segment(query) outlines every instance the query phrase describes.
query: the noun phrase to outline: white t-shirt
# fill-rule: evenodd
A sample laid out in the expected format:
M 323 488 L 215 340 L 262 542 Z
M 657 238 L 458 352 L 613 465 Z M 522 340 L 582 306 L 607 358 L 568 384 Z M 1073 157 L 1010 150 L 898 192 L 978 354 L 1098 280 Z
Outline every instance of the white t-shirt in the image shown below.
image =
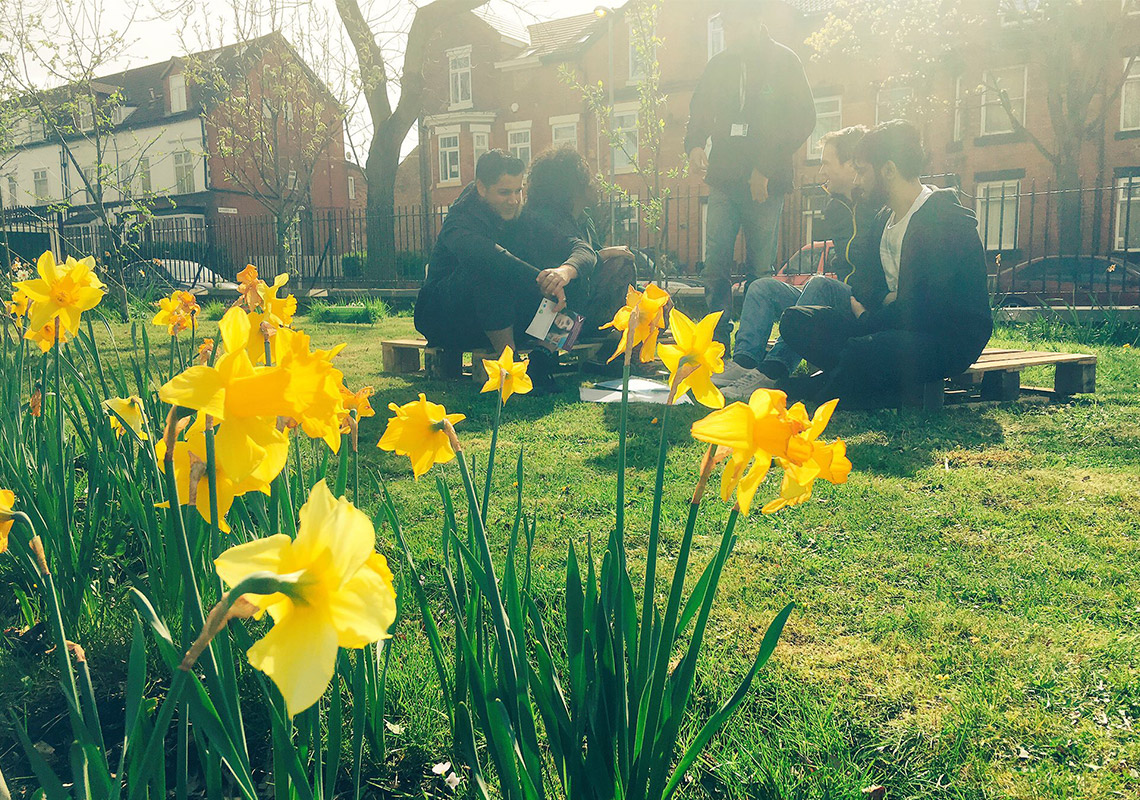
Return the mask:
M 934 189 L 930 186 L 922 185 L 922 189 L 909 210 L 901 220 L 896 221 L 892 213 L 883 232 L 880 247 L 880 253 L 888 290 L 891 294 L 897 292 L 898 284 L 902 243 L 910 220 L 913 215 L 933 193 Z

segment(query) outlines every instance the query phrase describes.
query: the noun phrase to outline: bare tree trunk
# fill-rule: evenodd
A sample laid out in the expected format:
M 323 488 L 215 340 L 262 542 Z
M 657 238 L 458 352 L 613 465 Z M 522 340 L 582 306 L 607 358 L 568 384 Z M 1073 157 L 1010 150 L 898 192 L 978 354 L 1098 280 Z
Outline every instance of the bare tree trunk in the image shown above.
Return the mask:
M 394 191 L 399 158 L 399 144 L 387 142 L 377 135 L 373 141 L 367 161 L 365 172 L 368 188 L 367 215 L 367 233 L 368 243 L 365 276 L 374 283 L 380 281 L 392 281 L 396 279 L 396 260 Z
M 1080 252 L 1082 236 L 1081 224 L 1082 218 L 1082 201 L 1081 184 L 1077 159 L 1064 152 L 1056 167 L 1057 187 L 1059 191 L 1057 210 L 1059 255 L 1076 255 Z

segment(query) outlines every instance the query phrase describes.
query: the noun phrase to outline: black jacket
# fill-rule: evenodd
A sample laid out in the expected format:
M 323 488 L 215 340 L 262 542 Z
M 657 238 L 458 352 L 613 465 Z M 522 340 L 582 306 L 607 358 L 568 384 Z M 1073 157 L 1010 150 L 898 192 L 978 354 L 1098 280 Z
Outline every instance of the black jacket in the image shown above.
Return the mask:
M 502 238 L 507 223 L 479 196 L 474 181 L 465 187 L 456 201 L 450 207 L 434 246 L 421 294 L 431 291 L 452 278 L 461 264 L 476 268 L 495 260 L 510 260 L 521 266 L 528 266 L 498 243 Z
M 539 269 L 555 268 L 568 263 L 576 269 L 578 278 L 584 281 L 589 280 L 597 263 L 597 255 L 575 219 L 567 212 L 548 206 L 528 203 L 523 209 L 518 219 L 506 225 L 501 243 L 514 254 Z
M 792 189 L 792 156 L 814 130 L 816 116 L 813 96 L 800 60 L 792 50 L 772 40 L 765 28 L 755 48 L 723 50 L 709 61 L 692 96 L 684 146 L 686 154 L 712 137 L 706 181 L 711 185 L 720 186 L 749 181 L 753 168 L 769 178 L 769 193 L 784 193 Z M 733 124 L 748 126 L 745 136 L 731 136 Z
M 858 321 L 860 332 L 865 334 L 887 329 L 902 329 L 931 334 L 946 342 L 948 349 L 958 355 L 964 370 L 981 353 L 992 332 L 992 320 L 987 285 L 987 275 L 984 252 L 974 213 L 959 204 L 954 189 L 941 189 L 935 191 L 910 219 L 902 242 L 897 297 L 894 302 L 863 314 Z
M 880 209 L 865 201 L 852 201 L 840 195 L 833 195 L 824 211 L 824 228 L 827 238 L 833 242 L 828 271 L 833 272 L 838 279 L 848 284 L 857 300 L 868 310 L 877 309 L 888 292 L 880 254 L 880 244 L 886 217 L 879 214 Z

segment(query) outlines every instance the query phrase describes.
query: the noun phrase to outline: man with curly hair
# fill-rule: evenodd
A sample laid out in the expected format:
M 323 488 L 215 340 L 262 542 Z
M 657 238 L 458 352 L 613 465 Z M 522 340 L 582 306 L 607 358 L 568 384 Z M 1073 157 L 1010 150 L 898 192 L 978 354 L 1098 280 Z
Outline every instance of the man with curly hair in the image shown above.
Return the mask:
M 531 163 L 527 177 L 526 202 L 517 220 L 508 226 L 503 244 L 513 253 L 538 268 L 552 272 L 548 285 L 558 284 L 565 291 L 567 308 L 585 316 L 584 334 L 596 334 L 598 327 L 611 319 L 614 312 L 624 304 L 627 287 L 636 280 L 632 254 L 627 247 L 599 247 L 599 237 L 586 209 L 596 203 L 596 184 L 590 168 L 584 157 L 569 145 L 544 150 Z M 570 279 L 565 283 L 559 281 L 564 275 Z

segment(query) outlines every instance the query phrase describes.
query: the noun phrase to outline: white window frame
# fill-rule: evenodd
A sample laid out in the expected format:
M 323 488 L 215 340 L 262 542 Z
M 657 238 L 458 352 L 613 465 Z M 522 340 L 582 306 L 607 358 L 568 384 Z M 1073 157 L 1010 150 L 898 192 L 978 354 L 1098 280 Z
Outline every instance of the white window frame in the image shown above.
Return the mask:
M 1129 70 L 1129 58 L 1124 58 L 1122 68 L 1128 71 L 1124 76 L 1120 96 L 1120 131 L 1133 131 L 1140 130 L 1140 55 L 1132 61 L 1131 69 Z M 1134 124 L 1129 125 L 1127 110 L 1130 104 L 1134 107 L 1132 113 Z M 1140 0 L 1137 0 L 1137 5 L 1140 9 Z
M 95 129 L 95 121 L 94 110 L 89 98 L 83 98 L 79 101 L 80 105 L 76 118 L 77 122 L 77 129 L 82 132 L 91 131 Z
M 1116 190 L 1114 238 L 1114 250 L 1123 252 L 1126 248 L 1125 233 L 1134 241 L 1135 245 L 1127 247 L 1128 252 L 1140 252 L 1140 175 L 1116 179 Z M 1127 211 L 1131 206 L 1131 212 Z M 1126 196 L 1130 193 L 1131 197 Z
M 460 143 L 460 126 L 449 126 L 436 129 L 438 186 L 454 186 L 461 184 Z
M 289 170 L 287 174 L 285 186 L 288 191 L 292 191 L 296 188 L 298 175 L 296 170 Z
M 471 125 L 470 127 L 472 142 L 473 165 L 477 165 L 479 158 L 491 149 L 490 144 L 490 125 Z
M 174 189 L 175 194 L 190 194 L 196 192 L 196 182 L 194 158 L 189 150 L 177 151 L 172 154 L 175 178 Z
M 347 178 L 347 189 L 348 199 L 355 200 L 357 196 L 356 193 L 356 189 L 355 176 L 349 175 Z
M 82 177 L 79 182 L 80 184 L 80 189 L 83 193 L 83 204 L 90 204 L 95 202 L 95 198 L 88 186 L 97 186 L 99 180 L 97 167 L 92 165 L 81 169 Z
M 185 77 L 183 73 L 178 73 L 170 75 L 168 81 L 170 93 L 170 113 L 175 114 L 183 112 L 187 110 L 188 101 L 186 87 Z
M 553 147 L 560 147 L 569 144 L 577 151 L 578 145 L 578 126 L 580 115 L 574 114 L 550 117 L 549 122 L 551 129 L 551 143 Z
M 721 14 L 717 13 L 709 17 L 707 23 L 707 58 L 710 60 L 716 55 L 723 51 L 726 47 L 723 28 L 723 19 Z
M 826 192 L 821 191 L 817 193 L 805 193 L 801 204 L 803 219 L 804 240 L 803 246 L 814 245 L 817 241 L 814 237 L 814 228 L 817 223 L 822 222 L 824 215 L 824 208 L 830 198 Z
M 639 105 L 635 103 L 628 103 L 615 105 L 611 122 L 611 130 L 615 137 L 624 135 L 628 144 L 631 140 L 632 147 L 627 146 L 626 150 L 631 151 L 632 159 L 617 145 L 612 140 L 610 149 L 612 167 L 615 174 L 628 174 L 636 171 L 636 160 L 639 156 L 640 141 L 639 122 Z M 632 117 L 632 125 L 619 123 L 619 119 L 628 119 Z
M 838 95 L 828 95 L 815 98 L 816 123 L 808 143 L 808 157 L 818 159 L 822 154 L 822 147 L 820 140 L 825 134 L 842 129 L 842 97 Z M 834 118 L 835 122 L 834 126 L 825 129 L 821 127 L 821 120 Z M 834 102 L 834 110 L 821 112 L 820 108 L 821 104 Z
M 467 109 L 473 107 L 472 66 L 472 45 L 446 50 L 449 79 L 449 110 Z M 466 58 L 466 66 L 456 66 L 456 61 Z M 463 84 L 466 76 L 466 85 Z
M 149 157 L 144 156 L 140 157 L 136 167 L 136 171 L 139 187 L 139 191 L 143 194 L 148 194 L 152 192 L 152 180 Z
M 507 134 L 507 144 L 509 154 L 519 158 L 528 166 L 533 155 L 531 129 L 533 124 L 530 120 L 508 123 L 504 126 Z M 523 134 L 525 134 L 525 143 L 523 139 Z
M 965 100 L 964 93 L 964 76 L 958 75 L 955 80 L 954 108 L 953 129 L 953 142 L 962 142 L 963 138 L 963 109 Z
M 998 135 L 1010 133 L 1015 130 L 1013 122 L 1002 106 L 999 97 L 991 88 L 991 79 L 994 73 L 1007 72 L 1020 69 L 1022 74 L 1021 96 L 1016 99 L 1011 92 L 1010 102 L 1015 112 L 1020 101 L 1020 123 L 1024 125 L 1026 117 L 1026 100 L 1028 80 L 1028 70 L 1026 65 L 1008 65 L 1010 66 L 985 71 L 983 78 L 984 93 L 981 110 L 980 136 Z M 991 114 L 1001 121 L 994 121 L 992 125 L 1002 125 L 1003 127 L 996 129 L 991 128 Z M 1009 87 L 998 87 L 1010 92 Z
M 1017 249 L 1018 245 L 1020 214 L 1020 198 L 1021 178 L 978 182 L 975 187 L 975 210 L 978 221 L 979 235 L 984 246 L 988 252 L 1006 251 Z M 993 235 L 994 231 L 993 226 L 996 226 L 996 243 Z M 1012 203 L 1012 209 L 1007 207 Z
M 914 97 L 915 93 L 913 87 L 906 85 L 892 85 L 880 87 L 876 93 L 875 118 L 876 125 L 880 124 L 889 120 L 882 118 L 882 114 L 884 102 L 883 95 L 886 94 L 898 95 L 898 99 L 892 101 L 891 104 L 892 109 L 900 104 L 905 99 L 910 99 Z M 897 117 L 891 116 L 891 120 Z
M 50 172 L 48 168 L 33 169 L 33 190 L 35 203 L 38 205 L 50 202 L 51 197 Z M 41 190 L 41 181 L 42 183 L 42 193 Z
M 1125 15 L 1130 16 L 1140 15 L 1140 0 L 1122 0 L 1122 11 Z
M 19 193 L 18 175 L 7 175 L 6 185 L 7 201 L 6 206 L 10 208 L 18 205 L 17 200 Z

